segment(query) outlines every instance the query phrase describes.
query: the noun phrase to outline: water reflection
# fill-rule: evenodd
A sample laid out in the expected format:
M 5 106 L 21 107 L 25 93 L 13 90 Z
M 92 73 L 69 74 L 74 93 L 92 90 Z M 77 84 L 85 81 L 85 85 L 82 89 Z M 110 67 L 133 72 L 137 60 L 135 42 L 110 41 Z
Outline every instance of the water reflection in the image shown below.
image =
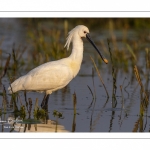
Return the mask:
M 25 74 L 33 67 L 50 60 L 63 57 L 70 53 L 63 50 L 64 41 L 61 38 L 61 34 L 63 34 L 63 30 L 59 30 L 59 27 L 50 22 L 44 23 L 45 22 L 38 23 L 37 28 L 29 31 L 23 24 L 18 21 L 12 19 L 0 20 L 0 32 L 2 33 L 0 39 L 4 38 L 0 42 L 0 75 L 3 75 L 5 66 L 7 66 L 6 74 L 1 78 L 0 91 L 0 115 L 1 121 L 7 121 L 5 122 L 1 122 L 0 129 L 1 132 L 55 132 L 57 128 L 58 132 L 107 132 L 149 132 L 150 120 L 150 113 L 149 104 L 144 97 L 146 93 L 149 102 L 150 87 L 149 77 L 150 73 L 150 46 L 149 42 L 143 39 L 147 39 L 146 30 L 139 32 L 133 29 L 125 29 L 116 30 L 111 21 L 109 24 L 109 30 L 102 30 L 98 29 L 98 33 L 95 37 L 96 43 L 98 43 L 101 51 L 105 52 L 106 55 L 111 61 L 107 39 L 109 39 L 113 62 L 106 66 L 102 65 L 100 60 L 98 60 L 96 54 L 91 52 L 91 48 L 86 42 L 84 58 L 79 74 L 67 87 L 52 94 L 48 102 L 47 113 L 39 106 L 44 96 L 34 92 L 26 93 L 20 92 L 15 95 L 8 95 L 7 88 L 12 81 L 19 76 Z M 94 59 L 97 66 L 100 71 L 109 95 L 109 99 L 107 99 L 107 95 L 96 73 L 91 72 L 92 68 L 94 67 L 89 55 Z M 9 117 L 16 118 L 23 118 L 23 120 L 32 119 L 40 120 L 39 124 L 23 123 L 8 124 L 7 120 Z M 134 69 L 134 65 L 137 65 L 145 93 L 140 92 L 141 87 L 136 79 Z M 76 107 L 77 114 L 74 113 L 74 105 L 72 99 L 72 95 L 75 91 L 77 100 Z M 63 114 L 63 119 L 58 118 L 52 114 L 55 110 Z M 62 48 L 61 55 L 58 56 L 56 42 L 59 42 Z M 4 50 L 11 54 L 11 58 L 9 64 L 10 65 L 5 65 L 8 59 L 8 55 L 3 53 Z M 53 47 L 56 51 L 48 51 Z M 26 38 L 26 33 L 28 33 L 30 37 Z M 10 26 L 5 27 L 6 23 Z M 67 33 L 67 27 L 64 32 Z M 46 119 L 42 117 L 47 115 Z M 13 43 L 15 44 L 13 48 Z

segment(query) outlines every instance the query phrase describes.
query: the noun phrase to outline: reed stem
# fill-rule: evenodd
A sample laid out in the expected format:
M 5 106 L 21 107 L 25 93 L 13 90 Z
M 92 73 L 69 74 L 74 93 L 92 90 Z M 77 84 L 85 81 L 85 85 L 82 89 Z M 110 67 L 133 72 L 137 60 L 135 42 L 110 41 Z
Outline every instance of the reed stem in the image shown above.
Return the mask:
M 109 95 L 105 85 L 99 71 L 95 63 L 94 59 L 90 56 L 91 59 L 93 63 L 98 75 L 101 82 L 102 83 L 107 95 L 108 98 L 109 96 Z

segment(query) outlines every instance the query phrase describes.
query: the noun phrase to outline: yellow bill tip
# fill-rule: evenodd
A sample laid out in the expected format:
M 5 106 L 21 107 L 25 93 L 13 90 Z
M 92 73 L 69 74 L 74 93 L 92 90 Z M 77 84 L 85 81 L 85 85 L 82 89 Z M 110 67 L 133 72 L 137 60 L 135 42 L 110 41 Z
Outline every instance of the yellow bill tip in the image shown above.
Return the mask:
M 108 61 L 107 58 L 106 60 L 105 58 L 104 61 L 107 65 Z

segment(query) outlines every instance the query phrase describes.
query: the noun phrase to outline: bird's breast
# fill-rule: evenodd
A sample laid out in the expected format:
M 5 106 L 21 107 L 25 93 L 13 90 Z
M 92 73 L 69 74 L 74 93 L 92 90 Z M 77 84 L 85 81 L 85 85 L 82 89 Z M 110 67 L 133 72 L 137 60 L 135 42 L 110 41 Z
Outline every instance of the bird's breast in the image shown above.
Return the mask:
M 76 76 L 80 69 L 80 65 L 82 65 L 76 62 L 71 62 L 69 65 L 70 69 L 72 70 L 74 78 Z

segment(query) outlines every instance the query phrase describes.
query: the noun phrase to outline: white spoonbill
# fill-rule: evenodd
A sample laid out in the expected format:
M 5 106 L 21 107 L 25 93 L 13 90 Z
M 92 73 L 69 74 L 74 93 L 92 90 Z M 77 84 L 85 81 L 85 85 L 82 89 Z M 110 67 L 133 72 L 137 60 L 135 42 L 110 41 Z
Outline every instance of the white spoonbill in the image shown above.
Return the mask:
M 8 89 L 10 93 L 14 93 L 18 91 L 28 91 L 45 92 L 45 95 L 43 100 L 40 107 L 44 108 L 48 103 L 49 94 L 53 92 L 66 86 L 78 73 L 79 72 L 83 57 L 83 44 L 82 37 L 86 37 L 88 40 L 94 47 L 99 54 L 102 59 L 105 63 L 108 63 L 107 59 L 103 58 L 103 57 L 98 49 L 94 43 L 91 39 L 89 35 L 89 30 L 86 26 L 82 25 L 78 25 L 73 29 L 69 32 L 66 43 L 64 47 L 67 47 L 68 50 L 69 48 L 71 41 L 73 46 L 71 55 L 69 57 L 58 60 L 45 63 L 35 68 L 29 72 L 25 75 L 15 80 Z

